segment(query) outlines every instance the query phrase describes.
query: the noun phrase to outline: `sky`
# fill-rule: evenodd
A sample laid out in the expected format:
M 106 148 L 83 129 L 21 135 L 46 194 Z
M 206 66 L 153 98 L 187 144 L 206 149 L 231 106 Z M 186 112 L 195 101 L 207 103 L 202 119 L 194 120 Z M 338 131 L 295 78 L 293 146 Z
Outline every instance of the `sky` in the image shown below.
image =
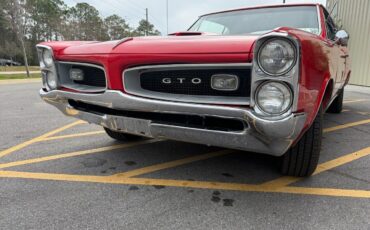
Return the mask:
M 84 2 L 88 3 L 98 9 L 102 17 L 106 17 L 112 14 L 116 14 L 124 18 L 132 27 L 136 26 L 140 20 L 145 18 L 145 8 L 148 8 L 149 16 L 149 21 L 163 34 L 167 34 L 166 0 L 64 0 L 67 5 L 72 6 L 77 3 Z M 282 3 L 282 0 L 168 0 L 168 12 L 169 16 L 168 25 L 168 32 L 171 33 L 181 31 L 185 31 L 197 20 L 199 16 L 207 13 L 229 9 L 268 4 L 273 4 Z M 320 3 L 324 5 L 326 4 L 326 0 L 286 0 L 286 3 Z

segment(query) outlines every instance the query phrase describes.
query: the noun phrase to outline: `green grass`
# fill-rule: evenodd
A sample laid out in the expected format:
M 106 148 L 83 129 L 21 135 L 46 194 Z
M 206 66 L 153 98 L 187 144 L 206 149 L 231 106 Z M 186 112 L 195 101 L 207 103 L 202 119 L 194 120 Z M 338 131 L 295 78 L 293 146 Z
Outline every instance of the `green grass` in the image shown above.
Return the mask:
M 25 66 L 0 66 L 0 72 L 3 71 L 9 72 L 12 71 L 26 71 Z M 32 71 L 39 71 L 40 69 L 40 67 L 38 66 L 29 66 L 29 70 Z
M 2 75 L 0 72 L 0 80 L 18 79 L 29 79 L 26 74 L 18 74 Z M 30 74 L 30 78 L 41 78 L 41 74 L 39 73 L 35 74 Z

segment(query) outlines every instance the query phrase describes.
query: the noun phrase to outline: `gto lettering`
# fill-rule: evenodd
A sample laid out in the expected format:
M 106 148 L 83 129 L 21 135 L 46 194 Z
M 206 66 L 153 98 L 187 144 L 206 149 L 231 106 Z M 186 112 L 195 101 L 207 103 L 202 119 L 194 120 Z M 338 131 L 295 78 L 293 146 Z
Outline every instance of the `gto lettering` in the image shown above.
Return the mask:
M 194 78 L 190 81 L 194 84 L 199 84 L 203 81 L 199 78 Z
M 189 80 L 188 80 L 185 78 L 176 78 L 173 80 L 170 78 L 163 78 L 162 81 L 163 84 L 168 84 L 177 83 L 182 84 Z M 193 84 L 200 84 L 202 83 L 202 79 L 200 78 L 194 78 L 190 79 L 191 80 L 189 81 Z
M 162 81 L 162 83 L 167 84 L 171 84 L 172 82 L 170 78 L 163 78 Z

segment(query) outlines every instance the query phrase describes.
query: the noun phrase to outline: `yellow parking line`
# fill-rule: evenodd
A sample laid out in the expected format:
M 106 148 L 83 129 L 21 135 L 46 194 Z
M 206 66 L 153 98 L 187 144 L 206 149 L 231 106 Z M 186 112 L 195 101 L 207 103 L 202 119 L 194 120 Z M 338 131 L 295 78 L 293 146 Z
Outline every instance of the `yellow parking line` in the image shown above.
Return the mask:
M 328 128 L 327 128 L 323 130 L 325 134 L 326 133 L 336 131 L 342 129 L 348 128 L 356 126 L 370 123 L 370 119 L 365 119 L 367 120 L 363 120 L 355 122 L 345 124 L 332 127 Z
M 370 100 L 364 99 L 358 99 L 356 100 L 351 100 L 343 101 L 344 104 L 352 103 L 361 102 L 365 102 Z
M 149 140 L 124 144 L 115 145 L 111 146 L 98 148 L 94 149 L 85 150 L 62 154 L 43 157 L 37 158 L 18 161 L 8 163 L 0 164 L 0 169 L 3 169 L 11 167 L 30 164 L 37 163 L 54 160 L 65 158 L 66 158 L 91 154 L 113 150 L 131 147 L 139 145 L 152 143 L 157 142 L 162 140 Z
M 199 156 L 191 157 L 164 163 L 146 167 L 126 172 L 113 175 L 113 176 L 126 177 L 132 177 L 141 175 L 165 169 L 176 167 L 185 164 L 202 160 L 227 154 L 233 152 L 232 150 L 224 150 L 221 151 L 210 153 Z M 95 132 L 91 132 L 75 134 L 60 136 L 50 137 L 43 140 L 51 140 L 68 138 L 92 135 L 104 133 L 104 131 L 97 131 Z M 324 130 L 324 132 L 331 132 L 337 130 L 346 128 L 370 122 L 370 118 L 369 120 L 351 123 L 344 125 L 337 126 L 330 128 Z M 0 167 L 1 169 L 1 164 Z
M 220 150 L 222 151 L 218 151 L 204 154 L 200 155 L 172 161 L 151 166 L 145 167 L 130 171 L 113 175 L 113 177 L 123 177 L 127 178 L 141 175 L 146 174 L 157 171 L 175 167 L 178 166 L 190 163 L 207 159 L 215 157 L 222 156 L 236 151 L 232 150 Z
M 329 170 L 334 168 L 351 162 L 370 155 L 370 147 L 368 147 L 350 154 L 345 155 L 340 157 L 326 162 L 319 165 L 317 169 L 314 174 L 315 175 Z
M 368 116 L 370 115 L 370 112 L 356 111 L 353 112 L 357 113 L 361 115 Z
M 269 187 L 280 187 L 285 186 L 299 181 L 303 179 L 301 178 L 285 176 L 266 182 L 262 184 L 261 185 Z M 351 127 L 370 123 L 370 119 L 366 119 L 368 120 L 363 120 L 356 122 L 349 123 L 324 129 L 322 132 L 327 133 Z M 353 155 L 355 155 L 359 152 L 355 152 L 344 156 L 344 157 L 348 156 L 351 160 L 346 163 L 353 161 L 357 159 L 358 158 L 353 158 Z M 369 148 L 364 148 L 366 149 L 360 150 L 360 152 L 365 151 L 365 153 L 368 149 Z M 317 171 L 318 170 L 319 170 L 320 166 L 319 164 Z M 340 165 L 339 163 L 336 167 Z M 339 159 L 343 159 L 341 158 L 336 158 Z M 317 174 L 316 170 L 315 174 Z
M 42 141 L 46 141 L 71 138 L 77 137 L 81 137 L 93 135 L 98 135 L 103 134 L 106 132 L 104 131 L 92 131 L 90 132 L 78 133 L 74 134 L 57 136 L 48 137 L 43 139 Z M 325 129 L 324 128 L 324 132 L 328 132 L 331 130 L 329 129 L 337 130 L 350 127 L 353 126 L 369 123 L 368 120 L 364 120 L 366 121 L 363 121 L 351 123 L 347 125 L 343 125 L 343 127 L 336 127 Z M 363 115 L 370 115 L 370 113 L 354 111 L 356 113 Z M 350 110 L 344 110 L 341 112 L 350 112 Z
M 64 181 L 73 182 L 83 182 L 98 183 L 113 184 L 136 185 L 154 185 L 174 187 L 180 187 L 204 189 L 230 190 L 234 191 L 257 192 L 284 193 L 294 194 L 315 195 L 328 196 L 343 197 L 366 198 L 370 198 L 370 191 L 362 190 L 337 189 L 329 188 L 317 188 L 295 187 L 287 187 L 271 188 L 258 185 L 233 183 L 212 182 L 204 181 L 171 180 L 167 179 L 134 178 L 103 176 L 74 175 L 66 174 L 34 173 L 30 172 L 0 171 L 0 177 L 7 178 L 37 179 L 40 180 Z
M 84 121 L 79 121 L 81 120 L 77 121 L 59 128 L 49 132 L 37 137 L 19 144 L 9 148 L 0 152 L 0 158 L 19 150 L 32 144 L 40 141 L 48 137 L 63 131 L 74 126 L 85 123 Z
M 293 194 L 312 195 L 328 196 L 341 197 L 362 198 L 370 198 L 370 191 L 364 190 L 339 189 L 331 188 L 322 188 L 300 187 L 296 187 L 291 186 L 287 187 L 282 187 L 274 191 L 277 192 Z
M 91 131 L 93 132 L 88 132 L 73 134 L 68 135 L 54 136 L 46 138 L 45 138 L 41 141 L 46 141 L 62 139 L 78 137 L 88 136 L 93 135 L 103 134 L 106 132 L 104 131 Z
M 344 112 L 350 112 L 358 114 L 365 116 L 369 116 L 370 114 L 370 112 L 363 111 L 359 111 L 355 110 L 354 110 L 345 109 L 341 111 Z
M 370 147 L 368 147 L 363 149 L 343 156 L 329 161 L 318 165 L 317 169 L 316 170 L 313 175 L 317 175 L 318 174 L 329 170 L 337 167 L 351 162 L 370 155 Z M 263 183 L 263 184 L 260 185 L 266 187 L 271 188 L 275 188 L 287 186 L 293 183 L 295 183 L 299 181 L 304 180 L 304 178 L 293 177 L 289 177 L 287 176 L 285 177 L 281 177 L 277 179 Z

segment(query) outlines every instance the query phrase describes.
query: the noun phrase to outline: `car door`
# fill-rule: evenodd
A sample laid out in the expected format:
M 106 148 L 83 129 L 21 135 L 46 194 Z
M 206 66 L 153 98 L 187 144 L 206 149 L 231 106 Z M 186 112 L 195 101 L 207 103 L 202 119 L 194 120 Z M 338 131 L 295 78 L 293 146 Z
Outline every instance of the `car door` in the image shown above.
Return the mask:
M 338 30 L 333 20 L 330 15 L 325 8 L 323 8 L 324 12 L 325 19 L 326 35 L 327 44 L 331 47 L 332 51 L 330 57 L 332 64 L 333 62 L 333 68 L 334 66 L 333 72 L 335 76 L 332 76 L 335 82 L 334 88 L 334 92 L 335 94 L 338 90 L 342 88 L 344 84 L 346 76 L 346 61 L 348 58 L 348 51 L 346 47 L 342 46 L 336 42 L 336 33 Z

